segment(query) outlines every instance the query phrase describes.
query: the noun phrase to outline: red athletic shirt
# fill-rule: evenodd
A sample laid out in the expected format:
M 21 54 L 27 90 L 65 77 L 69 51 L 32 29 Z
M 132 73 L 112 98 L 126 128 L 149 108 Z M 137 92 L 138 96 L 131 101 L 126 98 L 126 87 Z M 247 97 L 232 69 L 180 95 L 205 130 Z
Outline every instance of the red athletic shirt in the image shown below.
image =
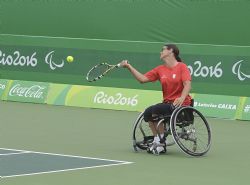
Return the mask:
M 191 76 L 186 64 L 185 64 L 181 62 L 177 62 L 179 63 L 175 66 L 171 68 L 164 66 L 166 65 L 161 65 L 151 70 L 145 74 L 144 74 L 150 81 L 154 81 L 159 80 L 160 82 L 162 87 L 163 95 L 164 102 L 174 102 L 175 99 L 181 96 L 182 91 L 184 87 L 183 82 L 186 81 L 191 81 Z M 189 94 L 185 99 L 183 103 L 183 105 L 190 105 L 191 103 L 191 98 Z

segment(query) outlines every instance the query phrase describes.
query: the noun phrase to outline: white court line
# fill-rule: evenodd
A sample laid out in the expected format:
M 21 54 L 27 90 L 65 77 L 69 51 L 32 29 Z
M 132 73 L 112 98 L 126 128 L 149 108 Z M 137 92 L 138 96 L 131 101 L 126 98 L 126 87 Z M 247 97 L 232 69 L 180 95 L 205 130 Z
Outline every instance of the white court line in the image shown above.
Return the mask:
M 15 155 L 27 153 L 31 153 L 27 151 L 24 151 L 22 152 L 10 153 L 0 154 L 0 156 L 6 156 Z
M 8 148 L 0 148 L 0 150 L 3 149 L 4 150 L 17 151 L 21 152 L 25 150 L 10 149 Z
M 26 35 L 8 34 L 0 34 L 0 35 L 7 36 L 15 36 L 22 37 L 39 38 L 57 38 L 62 39 L 79 40 L 83 40 L 98 41 L 115 42 L 119 42 L 136 43 L 154 44 L 163 44 L 167 42 L 162 42 L 144 41 L 126 40 L 118 40 L 104 39 L 100 39 L 82 38 L 64 37 L 45 36 L 38 36 Z M 211 44 L 207 44 L 199 43 L 201 44 L 189 43 L 182 43 L 174 42 L 172 43 L 188 45 L 199 46 L 208 46 L 227 47 L 242 47 L 249 48 L 250 46 L 236 45 L 221 45 Z
M 163 42 L 159 42 L 145 41 L 141 41 L 125 40 L 119 40 L 105 39 L 101 39 L 85 38 L 69 37 L 62 37 L 46 36 L 42 36 L 24 35 L 8 34 L 0 34 L 0 35 L 7 36 L 15 36 L 22 37 L 39 38 L 54 38 L 52 39 L 56 38 L 63 39 L 78 40 L 82 40 L 97 41 L 115 42 L 126 42 L 130 43 L 128 42 L 135 43 L 145 43 L 152 44 L 165 43 Z
M 22 151 L 22 153 L 33 153 L 49 155 L 69 157 L 75 158 L 90 159 L 101 160 L 114 162 L 118 162 L 118 164 L 110 164 L 102 165 L 87 167 L 75 168 L 60 170 L 49 171 L 43 172 L 34 173 L 24 174 L 13 175 L 5 176 L 1 176 L 1 178 L 17 177 L 20 176 L 27 176 L 41 174 L 52 173 L 61 172 L 77 170 L 84 169 L 89 169 L 93 168 L 104 167 L 120 165 L 131 164 L 135 162 L 122 161 L 118 160 L 113 160 L 101 158 L 85 157 L 81 156 L 69 155 L 61 154 L 51 153 L 41 152 L 31 151 L 21 150 L 5 148 L 0 148 L 1 149 L 5 150 Z
M 128 161 L 113 160 L 101 158 L 85 157 L 81 156 L 71 155 L 61 154 L 53 153 L 39 152 L 35 151 L 19 150 L 14 149 L 0 148 L 1 149 L 6 150 L 21 151 L 29 153 L 34 153 L 43 154 L 50 155 L 63 156 L 68 157 L 79 158 L 94 159 L 99 160 L 103 160 L 115 162 L 119 162 L 121 163 L 126 162 Z
M 41 172 L 35 173 L 23 174 L 15 175 L 5 176 L 1 176 L 1 178 L 8 178 L 12 177 L 27 176 L 35 175 L 44 174 L 53 173 L 62 172 L 71 171 L 85 169 L 97 168 L 102 167 L 114 166 L 118 165 L 131 164 L 134 162 L 126 162 L 128 163 L 113 164 L 105 165 L 93 166 L 89 167 L 75 168 L 71 169 L 59 170 L 51 171 Z

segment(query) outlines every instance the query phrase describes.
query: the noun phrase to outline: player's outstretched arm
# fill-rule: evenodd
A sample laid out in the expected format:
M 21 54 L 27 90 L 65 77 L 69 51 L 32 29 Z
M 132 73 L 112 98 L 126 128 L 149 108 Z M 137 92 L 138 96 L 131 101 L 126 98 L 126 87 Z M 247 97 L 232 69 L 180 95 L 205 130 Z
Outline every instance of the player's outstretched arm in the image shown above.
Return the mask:
M 128 69 L 131 73 L 140 83 L 144 83 L 149 82 L 149 79 L 141 73 L 138 71 L 130 64 L 129 63 L 127 60 L 123 60 L 120 64 L 121 66 Z

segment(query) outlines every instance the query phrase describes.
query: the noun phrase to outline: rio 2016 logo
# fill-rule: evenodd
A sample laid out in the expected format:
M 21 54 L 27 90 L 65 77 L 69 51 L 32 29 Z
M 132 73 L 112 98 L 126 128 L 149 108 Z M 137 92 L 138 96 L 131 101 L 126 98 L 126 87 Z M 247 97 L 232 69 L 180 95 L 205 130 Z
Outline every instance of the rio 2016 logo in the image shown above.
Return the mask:
M 107 104 L 120 105 L 125 106 L 123 105 L 136 106 L 138 104 L 138 100 L 137 99 L 138 95 L 136 95 L 133 97 L 126 97 L 121 93 L 116 93 L 114 96 L 106 94 L 106 93 L 102 91 L 98 91 L 100 92 L 97 92 L 94 98 L 94 103 L 103 104 Z
M 194 66 L 189 65 L 188 68 L 190 71 L 191 75 L 192 75 L 195 77 L 204 77 L 202 78 L 212 77 L 221 78 L 223 75 L 222 62 L 219 62 L 215 65 L 210 66 L 202 65 L 201 61 L 195 61 L 194 64 Z M 243 81 L 247 79 L 250 79 L 250 74 L 246 74 L 245 72 L 242 72 L 242 64 L 243 60 L 240 60 L 233 64 L 232 69 L 232 73 L 235 74 L 240 81 Z
M 8 53 L 5 53 L 0 50 L 0 65 L 14 66 L 29 67 L 35 68 L 38 67 L 38 62 L 39 64 L 37 57 L 37 52 L 33 52 L 32 54 L 25 55 L 21 52 L 17 50 L 12 53 L 6 54 Z M 51 70 L 55 70 L 57 68 L 61 68 L 63 67 L 65 62 L 64 62 L 63 58 L 61 61 L 57 62 L 53 59 L 53 57 L 55 53 L 55 51 L 50 51 L 52 52 L 47 53 L 44 59 L 46 64 L 48 64 Z
M 14 51 L 13 54 L 9 54 L 3 53 L 0 49 L 0 63 L 1 65 L 16 66 L 27 66 L 36 67 L 38 63 L 36 56 L 36 52 L 35 52 L 30 56 L 22 55 L 20 51 Z
M 195 61 L 194 63 L 194 67 L 193 67 L 189 65 L 188 68 L 190 71 L 191 75 L 195 76 L 193 77 L 198 77 L 200 76 L 205 78 L 208 77 L 214 77 L 219 78 L 223 75 L 223 71 L 220 66 L 221 64 L 221 62 L 218 63 L 214 66 L 202 66 L 202 65 L 201 61 Z

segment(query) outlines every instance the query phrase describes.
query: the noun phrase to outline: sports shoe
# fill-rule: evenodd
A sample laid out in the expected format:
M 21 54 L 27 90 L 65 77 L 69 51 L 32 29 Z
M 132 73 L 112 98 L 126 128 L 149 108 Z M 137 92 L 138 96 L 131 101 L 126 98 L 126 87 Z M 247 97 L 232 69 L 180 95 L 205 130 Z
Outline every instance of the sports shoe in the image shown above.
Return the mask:
M 165 153 L 166 153 L 166 147 L 164 146 L 157 146 L 155 150 L 153 150 L 153 154 L 158 155 Z
M 150 146 L 147 148 L 147 152 L 149 153 L 153 153 L 151 152 L 157 147 L 157 143 L 156 142 L 152 142 Z
M 163 153 L 166 153 L 166 148 L 165 144 L 157 143 L 153 142 L 151 146 L 147 148 L 147 152 L 152 154 L 159 155 Z

